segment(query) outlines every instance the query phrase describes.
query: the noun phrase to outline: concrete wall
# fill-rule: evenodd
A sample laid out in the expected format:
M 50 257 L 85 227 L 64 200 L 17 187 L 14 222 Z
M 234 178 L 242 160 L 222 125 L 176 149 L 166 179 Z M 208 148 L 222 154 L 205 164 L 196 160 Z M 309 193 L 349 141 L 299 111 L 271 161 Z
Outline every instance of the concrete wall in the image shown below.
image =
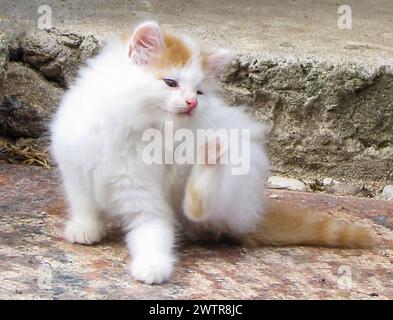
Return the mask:
M 307 1 L 226 1 L 225 5 L 209 1 L 156 1 L 130 2 L 114 1 L 111 9 L 103 1 L 71 1 L 66 4 L 60 1 L 50 1 L 55 27 L 51 32 L 39 31 L 36 27 L 38 1 L 18 1 L 1 3 L 0 7 L 5 13 L 3 29 L 8 35 L 8 40 L 2 42 L 0 53 L 0 80 L 5 74 L 5 45 L 9 49 L 8 79 L 2 81 L 3 87 L 0 97 L 0 134 L 14 139 L 24 137 L 36 138 L 45 134 L 48 121 L 63 91 L 73 79 L 79 65 L 87 58 L 96 54 L 110 33 L 127 29 L 138 21 L 149 18 L 156 18 L 168 29 L 185 31 L 198 38 L 207 46 L 228 46 L 237 53 L 236 59 L 221 80 L 229 101 L 238 104 L 247 104 L 251 113 L 272 126 L 268 148 L 274 172 L 289 176 L 304 177 L 330 177 L 381 185 L 393 182 L 393 47 L 392 20 L 388 12 L 393 10 L 391 1 L 380 0 L 372 4 L 367 1 L 349 1 L 353 12 L 353 30 L 340 30 L 337 26 L 337 2 L 328 0 L 319 2 Z

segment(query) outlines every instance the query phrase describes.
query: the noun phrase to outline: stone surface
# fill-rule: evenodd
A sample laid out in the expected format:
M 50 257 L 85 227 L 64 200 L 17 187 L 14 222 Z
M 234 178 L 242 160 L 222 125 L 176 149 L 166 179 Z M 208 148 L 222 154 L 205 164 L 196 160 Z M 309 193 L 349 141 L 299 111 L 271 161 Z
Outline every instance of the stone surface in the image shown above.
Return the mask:
M 343 196 L 350 195 L 354 196 L 359 194 L 362 190 L 359 186 L 353 185 L 346 183 L 338 181 L 334 181 L 331 185 L 326 186 L 326 191 L 329 193 L 334 193 L 334 194 Z
M 382 192 L 382 197 L 389 200 L 393 200 L 393 185 L 388 185 L 386 186 L 385 186 Z
M 338 29 L 338 2 L 331 0 L 316 3 L 311 0 L 226 1 L 224 5 L 209 0 L 187 1 L 174 0 L 132 2 L 116 0 L 108 7 L 106 1 L 51 1 L 54 29 L 49 32 L 39 32 L 36 28 L 38 15 L 36 10 L 42 3 L 38 0 L 1 1 L 0 15 L 8 30 L 28 30 L 27 34 L 12 41 L 10 56 L 30 64 L 45 76 L 65 86 L 72 81 L 78 64 L 96 53 L 101 41 L 114 32 L 126 30 L 139 21 L 152 18 L 159 20 L 165 28 L 189 33 L 207 46 L 226 46 L 238 53 L 229 71 L 222 79 L 229 101 L 250 104 L 249 112 L 272 125 L 268 146 L 274 174 L 308 178 L 328 176 L 362 184 L 377 184 L 376 188 L 393 183 L 393 145 L 393 48 L 392 19 L 393 1 L 379 0 L 374 4 L 367 0 L 347 1 L 353 11 L 353 29 L 347 30 Z
M 341 3 L 333 0 L 318 1 L 310 0 L 262 0 L 226 0 L 225 4 L 209 0 L 166 0 L 156 1 L 152 0 L 136 1 L 112 0 L 109 7 L 107 0 L 72 0 L 68 1 L 52 0 L 48 3 L 52 12 L 52 26 L 58 28 L 67 28 L 77 33 L 97 35 L 101 39 L 120 30 L 129 29 L 138 22 L 149 19 L 159 20 L 164 26 L 173 30 L 181 30 L 194 36 L 208 45 L 231 47 L 240 52 L 249 53 L 259 53 L 263 52 L 284 56 L 296 54 L 304 57 L 311 56 L 339 61 L 346 60 L 378 60 L 391 59 L 393 54 L 391 50 L 392 40 L 392 17 L 393 3 L 389 0 L 378 0 L 371 2 L 367 0 L 349 0 L 344 3 L 350 5 L 353 13 L 352 29 L 341 30 L 337 24 L 339 16 L 338 8 Z M 4 22 L 23 29 L 36 28 L 39 15 L 36 10 L 43 4 L 41 0 L 5 0 L 0 3 L 0 15 Z
M 22 57 L 23 61 L 40 71 L 47 79 L 54 80 L 67 87 L 70 85 L 75 78 L 79 68 L 85 60 L 97 54 L 102 45 L 93 36 L 85 35 L 79 35 L 69 32 L 54 29 L 46 32 L 32 31 L 23 36 L 20 41 L 20 49 L 22 53 Z
M 26 137 L 37 138 L 47 133 L 49 122 L 58 103 L 63 90 L 56 84 L 44 80 L 43 76 L 35 71 L 18 62 L 9 62 L 7 78 L 3 85 L 3 89 L 0 98 L 0 136 L 13 138 Z
M 232 102 L 250 104 L 250 112 L 258 118 L 270 124 L 272 128 L 268 141 L 268 148 L 274 172 L 281 175 L 288 175 L 307 177 L 326 175 L 336 178 L 344 178 L 350 181 L 392 181 L 393 153 L 393 95 L 393 64 L 385 65 L 368 65 L 349 62 L 340 64 L 295 58 L 282 58 L 261 55 L 253 57 L 242 56 L 233 64 L 224 80 Z M 312 104 L 305 104 L 309 97 L 319 96 Z
M 296 179 L 277 176 L 270 176 L 268 180 L 267 185 L 269 188 L 274 189 L 284 189 L 300 191 L 307 191 L 307 188 L 305 184 L 301 181 Z
M 8 43 L 6 40 L 6 38 L 5 33 L 0 30 L 0 89 L 3 87 L 1 87 L 4 81 L 6 77 L 6 67 L 8 59 Z M 1 92 L 0 95 L 1 97 Z
M 65 209 L 55 172 L 31 166 L 0 165 L 0 299 L 40 299 L 44 298 L 55 299 L 266 299 L 317 299 L 393 299 L 392 267 L 393 261 L 393 203 L 388 201 L 279 190 L 268 191 L 266 196 L 277 195 L 271 201 L 289 201 L 297 205 L 332 214 L 344 220 L 370 225 L 378 234 L 381 242 L 378 248 L 371 250 L 352 250 L 309 247 L 293 247 L 246 249 L 229 244 L 197 243 L 184 242 L 179 247 L 179 260 L 173 277 L 170 282 L 161 286 L 149 286 L 135 282 L 126 273 L 125 268 L 129 258 L 119 230 L 114 222 L 109 237 L 102 243 L 95 246 L 70 245 L 62 240 L 62 231 L 65 215 Z M 348 282 L 348 271 L 352 274 L 351 288 L 345 286 Z

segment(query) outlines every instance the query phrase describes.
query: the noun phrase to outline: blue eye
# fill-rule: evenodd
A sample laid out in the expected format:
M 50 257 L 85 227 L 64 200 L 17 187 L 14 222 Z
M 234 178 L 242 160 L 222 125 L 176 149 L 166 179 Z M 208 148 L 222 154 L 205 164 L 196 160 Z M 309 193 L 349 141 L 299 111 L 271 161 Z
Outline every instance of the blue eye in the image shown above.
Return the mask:
M 170 87 L 177 87 L 178 85 L 178 84 L 175 80 L 171 79 L 164 78 L 163 81 Z

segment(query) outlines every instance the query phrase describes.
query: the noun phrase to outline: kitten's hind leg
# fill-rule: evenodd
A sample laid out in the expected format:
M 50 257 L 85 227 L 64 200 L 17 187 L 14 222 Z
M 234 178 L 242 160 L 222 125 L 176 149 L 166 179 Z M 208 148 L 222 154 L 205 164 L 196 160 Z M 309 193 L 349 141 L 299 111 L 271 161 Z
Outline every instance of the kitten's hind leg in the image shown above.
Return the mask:
M 102 215 L 96 207 L 93 198 L 89 194 L 87 189 L 85 191 L 79 180 L 70 179 L 70 177 L 64 178 L 64 185 L 70 206 L 70 217 L 66 225 L 64 237 L 68 242 L 90 245 L 98 242 L 105 236 L 105 227 Z
M 203 145 L 199 148 L 200 154 L 198 154 L 198 164 L 194 165 L 187 183 L 183 203 L 183 212 L 191 221 L 200 222 L 207 219 L 206 210 L 207 202 L 212 199 L 217 191 L 215 188 L 217 181 L 216 175 L 220 161 L 223 156 L 228 150 L 226 141 L 221 141 L 220 136 L 214 136 L 209 139 L 207 143 Z

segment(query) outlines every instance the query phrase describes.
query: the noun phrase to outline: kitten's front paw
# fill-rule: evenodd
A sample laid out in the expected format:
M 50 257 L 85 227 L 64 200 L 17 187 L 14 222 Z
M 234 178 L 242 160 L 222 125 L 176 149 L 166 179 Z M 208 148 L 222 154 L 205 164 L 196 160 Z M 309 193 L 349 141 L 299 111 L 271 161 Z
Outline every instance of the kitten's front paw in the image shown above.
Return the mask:
M 81 244 L 90 245 L 98 242 L 104 237 L 105 233 L 105 228 L 103 223 L 91 222 L 82 222 L 78 221 L 70 220 L 67 224 L 65 231 L 65 235 L 64 236 L 66 240 L 72 243 L 77 243 Z
M 173 259 L 163 255 L 151 257 L 149 256 L 143 256 L 133 259 L 129 268 L 132 275 L 136 280 L 143 282 L 147 284 L 160 284 L 167 281 L 170 277 L 172 273 L 173 267 Z

